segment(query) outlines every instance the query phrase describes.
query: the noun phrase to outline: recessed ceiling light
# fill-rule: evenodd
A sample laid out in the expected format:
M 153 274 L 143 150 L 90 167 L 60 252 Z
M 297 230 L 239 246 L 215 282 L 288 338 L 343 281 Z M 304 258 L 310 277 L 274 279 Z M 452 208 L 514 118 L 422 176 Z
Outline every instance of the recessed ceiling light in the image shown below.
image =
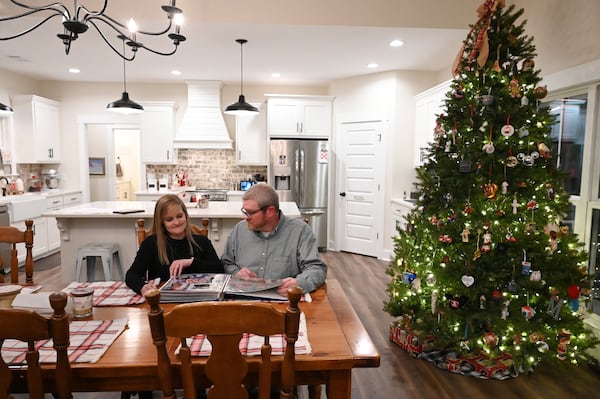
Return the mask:
M 178 70 L 172 70 L 171 73 L 173 75 L 178 76 L 182 74 L 182 72 Z
M 369 63 L 368 65 L 367 63 L 367 68 L 375 68 L 379 67 L 379 64 L 375 63 Z
M 279 73 L 275 72 L 274 74 L 273 72 L 271 76 L 275 78 L 278 78 L 282 75 Z
M 392 47 L 399 47 L 403 45 L 405 43 L 401 40 L 395 39 L 397 40 L 393 40 L 388 44 Z
M 80 69 L 76 68 L 69 68 L 68 71 L 69 72 L 73 74 L 77 74 L 80 73 Z

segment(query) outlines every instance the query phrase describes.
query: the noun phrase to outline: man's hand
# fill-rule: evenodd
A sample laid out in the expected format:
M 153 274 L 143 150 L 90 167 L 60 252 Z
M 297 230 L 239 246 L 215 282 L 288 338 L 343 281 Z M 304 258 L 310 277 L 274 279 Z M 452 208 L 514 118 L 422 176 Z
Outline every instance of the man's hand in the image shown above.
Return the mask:
M 293 286 L 297 286 L 297 282 L 295 278 L 289 277 L 282 280 L 282 284 L 278 287 L 277 292 L 281 295 L 287 297 L 287 290 Z
M 257 277 L 257 275 L 247 267 L 243 267 L 236 273 L 236 277 L 240 279 L 255 278 Z

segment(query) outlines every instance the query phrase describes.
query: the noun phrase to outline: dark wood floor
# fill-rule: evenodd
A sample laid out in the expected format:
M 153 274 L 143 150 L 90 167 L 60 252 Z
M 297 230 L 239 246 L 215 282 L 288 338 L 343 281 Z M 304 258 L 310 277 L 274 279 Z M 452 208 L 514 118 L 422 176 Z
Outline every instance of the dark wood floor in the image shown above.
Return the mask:
M 389 341 L 388 330 L 389 324 L 393 319 L 383 309 L 383 303 L 387 298 L 385 290 L 390 277 L 384 273 L 388 262 L 354 254 L 329 251 L 321 254 L 329 267 L 328 277 L 337 279 L 345 290 L 358 315 L 367 329 L 381 356 L 381 366 L 376 369 L 357 369 L 353 370 L 352 399 L 402 399 L 406 398 L 441 399 L 466 399 L 477 398 L 520 399 L 600 399 L 600 373 L 585 366 L 578 367 L 567 365 L 562 369 L 543 365 L 537 368 L 535 372 L 504 381 L 482 380 L 455 374 L 441 370 L 426 361 L 413 358 L 397 346 Z M 60 276 L 60 268 L 52 266 L 60 263 L 60 257 L 56 256 L 36 262 L 36 269 L 40 269 L 33 275 L 36 282 L 44 285 L 45 289 L 58 289 L 63 287 Z M 108 398 L 112 396 L 92 396 L 85 396 Z

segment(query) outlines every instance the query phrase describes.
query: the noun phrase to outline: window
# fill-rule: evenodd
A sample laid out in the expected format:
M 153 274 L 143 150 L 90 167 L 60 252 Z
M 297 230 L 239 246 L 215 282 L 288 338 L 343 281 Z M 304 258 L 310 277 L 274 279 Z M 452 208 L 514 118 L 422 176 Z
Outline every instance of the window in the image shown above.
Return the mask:
M 581 182 L 584 151 L 584 143 L 587 112 L 587 94 L 579 95 L 553 100 L 546 104 L 550 109 L 550 113 L 556 115 L 557 123 L 553 125 L 550 136 L 552 141 L 552 154 L 558 168 L 568 174 L 565 178 L 565 189 L 569 194 L 579 196 L 581 193 Z

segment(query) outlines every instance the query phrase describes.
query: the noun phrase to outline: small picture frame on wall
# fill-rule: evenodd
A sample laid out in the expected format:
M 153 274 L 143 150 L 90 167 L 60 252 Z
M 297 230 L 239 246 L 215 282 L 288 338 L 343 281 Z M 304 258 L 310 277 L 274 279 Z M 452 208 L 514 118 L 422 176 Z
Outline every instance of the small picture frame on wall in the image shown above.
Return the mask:
M 90 157 L 89 160 L 89 175 L 105 175 L 105 158 L 94 158 Z

